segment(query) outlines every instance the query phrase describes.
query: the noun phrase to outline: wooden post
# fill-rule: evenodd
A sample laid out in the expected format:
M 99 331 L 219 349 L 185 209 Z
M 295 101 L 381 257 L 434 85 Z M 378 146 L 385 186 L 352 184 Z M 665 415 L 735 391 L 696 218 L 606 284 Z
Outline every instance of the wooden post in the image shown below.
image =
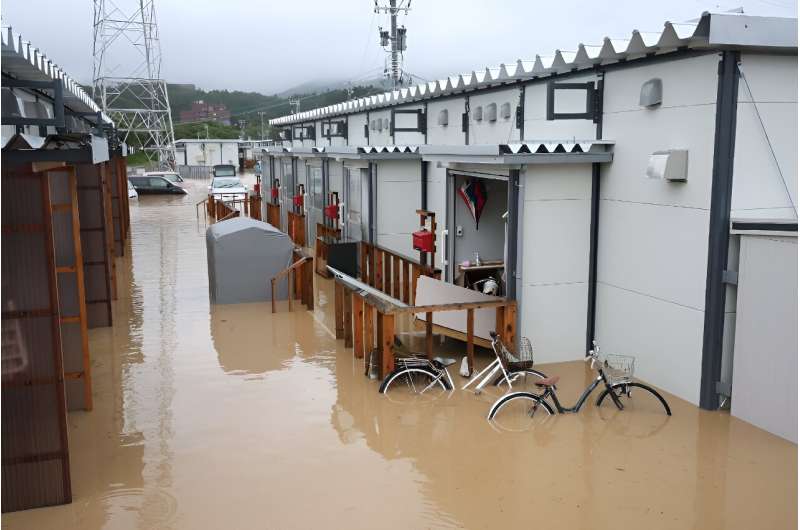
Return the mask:
M 343 329 L 344 337 L 344 343 L 345 347 L 353 347 L 353 332 L 352 309 L 352 297 L 349 290 L 343 293 L 344 318 L 343 319 L 344 331 Z
M 369 359 L 375 349 L 375 342 L 374 319 L 375 312 L 373 306 L 366 302 L 364 303 L 364 340 L 365 358 Z M 368 371 L 369 367 L 368 363 L 365 363 L 365 375 L 369 375 Z M 373 358 L 373 362 L 377 362 L 377 359 Z
M 409 261 L 404 260 L 402 261 L 403 267 L 402 276 L 403 280 L 402 297 L 402 301 L 407 304 L 409 304 L 411 299 L 411 284 L 410 286 L 411 278 L 411 266 Z
M 364 299 L 353 291 L 352 295 L 353 321 L 354 325 L 353 340 L 354 358 L 364 358 Z
M 415 303 L 416 289 L 417 284 L 420 273 L 420 267 L 415 264 L 412 268 L 411 296 L 411 302 L 412 306 Z
M 496 307 L 496 322 L 495 331 L 500 339 L 500 340 L 504 342 L 505 330 L 505 320 L 506 306 Z
M 367 278 L 367 249 L 366 244 L 362 242 L 360 245 L 360 271 L 359 280 L 365 283 L 368 283 Z
M 426 353 L 428 360 L 433 359 L 433 332 L 432 334 L 433 326 L 433 312 L 427 312 L 426 315 L 425 329 L 426 337 Z
M 467 309 L 467 352 L 468 364 L 470 375 L 472 375 L 474 367 L 474 309 Z
M 391 279 L 391 271 L 392 255 L 388 253 L 384 253 L 384 267 L 383 282 L 384 282 L 382 291 L 388 295 L 392 296 Z
M 344 288 L 342 284 L 338 282 L 335 282 L 334 291 L 335 331 L 335 338 L 340 339 L 344 337 L 344 309 L 343 304 L 344 292 Z
M 294 286 L 295 282 L 293 281 L 293 277 L 296 273 L 294 271 L 290 271 L 287 275 L 287 284 L 288 302 L 288 306 L 290 313 L 292 310 L 293 301 L 294 293 Z
M 376 254 L 375 247 L 371 245 L 367 246 L 369 252 L 368 257 L 369 272 L 368 277 L 368 282 L 367 282 L 370 286 L 375 287 L 376 283 L 375 274 Z
M 304 266 L 306 273 L 306 277 L 307 299 L 306 306 L 309 311 L 313 311 L 314 307 L 314 293 L 313 264 L 313 260 L 307 260 Z
M 511 304 L 505 307 L 504 326 L 505 331 L 503 336 L 504 342 L 509 349 L 514 353 L 516 350 L 516 304 Z
M 400 290 L 400 275 L 401 261 L 398 256 L 392 256 L 392 296 L 398 299 L 401 297 Z
M 375 262 L 376 267 L 375 276 L 375 283 L 374 287 L 383 292 L 384 292 L 383 264 L 384 253 L 380 250 L 373 247 L 376 255 Z
M 379 313 L 379 332 L 380 348 L 381 370 L 381 378 L 386 377 L 394 368 L 393 344 L 394 340 L 394 324 L 395 316 L 392 314 L 387 314 Z

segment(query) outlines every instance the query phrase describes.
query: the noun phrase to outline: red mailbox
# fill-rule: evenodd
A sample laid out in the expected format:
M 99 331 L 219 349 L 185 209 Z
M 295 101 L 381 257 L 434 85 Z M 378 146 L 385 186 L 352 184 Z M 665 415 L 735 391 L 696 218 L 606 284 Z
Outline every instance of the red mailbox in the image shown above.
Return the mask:
M 279 189 L 276 187 L 272 187 L 271 190 L 271 195 L 272 199 L 278 199 L 279 195 Z
M 339 208 L 338 204 L 330 204 L 324 208 L 324 215 L 331 219 L 337 219 L 339 215 Z
M 293 203 L 296 207 L 301 208 L 302 208 L 304 203 L 303 196 L 304 195 L 296 195 L 294 196 L 293 197 Z
M 414 232 L 412 235 L 412 243 L 415 250 L 431 253 L 434 253 L 434 234 L 431 232 L 425 229 Z
M 260 194 L 261 189 L 261 185 L 260 182 L 256 182 L 254 186 L 254 191 L 257 195 Z

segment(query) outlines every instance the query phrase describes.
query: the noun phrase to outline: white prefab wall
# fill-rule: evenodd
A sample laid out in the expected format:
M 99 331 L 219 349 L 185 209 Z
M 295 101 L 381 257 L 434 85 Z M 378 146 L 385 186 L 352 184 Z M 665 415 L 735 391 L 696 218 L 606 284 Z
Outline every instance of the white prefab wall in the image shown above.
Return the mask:
M 602 168 L 599 213 L 598 265 L 595 337 L 605 352 L 636 356 L 636 376 L 696 404 L 699 400 L 707 261 L 709 214 L 716 104 L 718 55 L 703 56 L 609 71 L 605 78 L 603 136 L 615 140 L 614 161 Z M 688 180 L 682 183 L 646 178 L 645 173 L 650 153 L 666 149 L 689 149 Z M 639 94 L 642 83 L 656 77 L 663 80 L 663 101 L 659 108 L 646 109 L 639 106 Z
M 419 160 L 405 161 L 388 161 L 377 161 L 377 195 L 376 218 L 377 244 L 406 256 L 412 257 L 416 254 L 412 246 L 411 233 L 417 230 L 419 225 L 419 218 L 415 212 L 420 206 L 421 192 L 420 173 L 421 164 Z
M 798 143 L 797 100 L 797 56 L 777 56 L 744 54 L 741 59 L 737 119 L 735 143 L 734 176 L 732 203 L 732 215 L 737 218 L 796 218 L 792 203 L 797 207 L 797 147 Z
M 393 143 L 397 145 L 417 145 L 425 143 L 424 131 L 395 131 Z M 395 126 L 401 128 L 417 127 L 419 123 L 416 115 L 401 113 L 395 115 Z M 408 105 L 400 106 L 395 109 L 400 111 L 415 110 L 424 111 L 424 105 L 418 104 L 414 105 Z
M 521 259 L 522 289 L 520 296 L 522 303 L 520 335 L 528 337 L 532 341 L 537 362 L 557 362 L 581 359 L 585 356 L 584 345 L 585 341 L 590 221 L 591 166 L 587 164 L 574 165 L 530 166 L 521 176 L 524 201 L 521 223 L 522 237 Z
M 349 115 L 347 122 L 348 132 L 347 145 L 361 146 L 367 144 L 366 138 L 364 134 L 364 126 L 367 122 L 367 113 L 361 113 L 357 114 Z
M 777 435 L 797 443 L 798 415 L 797 405 L 798 401 L 798 352 L 797 271 L 797 237 L 774 237 L 741 235 L 738 286 L 738 295 L 731 414 Z
M 391 113 L 389 109 L 369 112 L 370 131 L 369 129 L 369 145 L 389 145 L 393 144 L 392 138 L 390 132 Z M 373 129 L 372 126 L 373 122 L 377 122 L 380 119 L 381 125 L 377 129 Z
M 186 163 L 189 165 L 201 165 L 212 166 L 220 164 L 230 164 L 238 166 L 238 144 L 234 142 L 216 142 L 212 140 L 205 142 L 193 142 L 185 143 L 186 153 Z
M 447 177 L 445 168 L 437 166 L 436 162 L 429 162 L 427 166 L 427 210 L 435 213 L 438 227 L 436 238 L 436 252 L 434 256 L 434 263 L 436 267 L 442 267 L 441 262 L 442 252 L 444 252 L 444 242 L 441 237 L 441 230 L 446 228 Z
M 482 117 L 481 121 L 476 121 L 471 111 L 469 126 L 469 145 L 514 143 L 519 141 L 519 130 L 515 125 L 515 111 L 520 99 L 520 88 L 513 88 L 506 90 L 493 91 L 484 94 L 478 93 L 470 95 L 469 102 L 472 111 L 481 108 Z M 504 103 L 509 103 L 512 110 L 508 118 L 503 118 L 501 114 L 501 108 Z M 491 104 L 496 105 L 496 121 L 489 121 L 488 109 Z M 455 125 L 461 130 L 460 112 Z
M 465 102 L 463 97 L 454 97 L 440 100 L 433 100 L 428 103 L 427 136 L 428 144 L 433 145 L 464 145 L 465 137 L 462 127 L 462 117 L 465 107 Z M 439 116 L 442 110 L 447 110 L 448 121 L 447 126 L 438 125 Z

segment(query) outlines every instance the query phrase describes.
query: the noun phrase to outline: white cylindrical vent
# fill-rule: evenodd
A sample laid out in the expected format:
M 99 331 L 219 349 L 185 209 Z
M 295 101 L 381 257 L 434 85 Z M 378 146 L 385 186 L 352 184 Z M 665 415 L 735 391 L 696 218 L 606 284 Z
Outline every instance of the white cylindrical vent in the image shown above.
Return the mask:
M 486 121 L 493 122 L 497 120 L 497 103 L 492 103 L 486 106 Z
M 437 120 L 438 125 L 447 127 L 448 123 L 448 109 L 444 109 L 439 112 L 438 117 L 438 122 Z
M 511 110 L 510 103 L 506 102 L 501 105 L 501 109 L 500 114 L 501 114 L 501 118 L 505 120 L 510 119 L 511 114 Z
M 478 106 L 473 109 L 473 120 L 478 121 L 482 121 L 483 117 L 483 110 L 482 106 Z

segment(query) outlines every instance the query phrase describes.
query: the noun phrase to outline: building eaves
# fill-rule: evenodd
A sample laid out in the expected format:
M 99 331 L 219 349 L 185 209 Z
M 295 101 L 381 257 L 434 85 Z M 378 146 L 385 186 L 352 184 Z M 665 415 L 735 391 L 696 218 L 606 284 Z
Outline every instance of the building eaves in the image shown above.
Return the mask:
M 582 43 L 573 51 L 558 50 L 547 56 L 536 55 L 534 60 L 518 60 L 405 88 L 277 118 L 270 120 L 272 126 L 283 126 L 439 97 L 450 94 L 501 85 L 574 71 L 588 70 L 600 64 L 607 64 L 673 52 L 681 48 L 708 49 L 731 47 L 765 49 L 797 49 L 797 20 L 793 18 L 755 17 L 738 13 L 712 13 L 704 12 L 698 20 L 685 23 L 666 22 L 661 31 L 649 32 L 633 30 L 629 37 L 618 39 L 606 37 L 598 44 L 587 45 Z

